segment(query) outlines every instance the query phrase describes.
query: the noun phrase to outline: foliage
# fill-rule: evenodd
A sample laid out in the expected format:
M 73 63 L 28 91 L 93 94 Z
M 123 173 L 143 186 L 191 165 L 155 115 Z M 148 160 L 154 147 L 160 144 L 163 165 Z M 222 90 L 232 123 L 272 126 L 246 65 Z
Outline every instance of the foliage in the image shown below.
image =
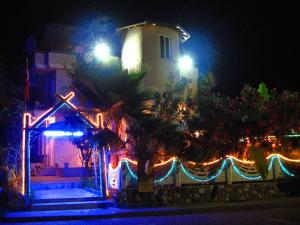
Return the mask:
M 153 98 L 154 102 L 148 114 L 138 121 L 135 124 L 129 131 L 130 134 L 134 141 L 135 148 L 134 157 L 146 159 L 154 156 L 154 160 L 158 160 L 159 154 L 162 150 L 166 154 L 180 157 L 184 151 L 187 144 L 186 137 L 186 123 L 185 118 L 191 113 L 189 109 L 193 103 L 189 93 L 186 96 L 186 87 L 188 83 L 186 79 L 183 79 L 177 82 L 171 82 L 164 93 L 155 93 Z
M 1 168 L 5 171 L 9 171 L 6 169 L 13 170 L 17 173 L 19 168 L 18 167 L 18 163 L 20 159 L 20 147 L 21 133 L 21 129 L 10 129 L 13 127 L 21 127 L 22 112 L 22 108 L 23 102 L 16 97 L 20 94 L 20 91 L 9 78 L 7 70 L 4 62 L 0 61 L 0 80 L 1 78 L 0 87 L 0 132 L 1 136 L 0 143 L 0 161 Z M 5 180 L 1 180 L 0 186 L 4 185 L 9 181 Z
M 92 105 L 94 107 L 102 109 L 105 113 L 104 128 L 92 133 L 82 141 L 79 143 L 72 142 L 76 145 L 80 147 L 83 151 L 90 153 L 85 149 L 96 149 L 101 150 L 109 147 L 115 150 L 119 150 L 120 148 L 124 148 L 124 144 L 119 137 L 119 129 L 122 119 L 125 119 L 129 124 L 129 121 L 134 122 L 138 119 L 144 116 L 142 112 L 146 108 L 145 101 L 149 96 L 149 92 L 142 89 L 141 82 L 146 73 L 146 69 L 137 70 L 133 71 L 123 70 L 120 62 L 112 62 L 108 64 L 82 61 L 75 66 L 74 70 L 70 71 L 70 75 L 72 79 L 71 88 L 72 88 L 79 92 L 83 103 Z
M 186 155 L 188 159 L 204 160 L 214 157 L 223 157 L 227 154 L 232 152 L 246 156 L 249 150 L 249 146 L 254 146 L 258 145 L 264 151 L 278 151 L 287 150 L 290 145 L 290 139 L 286 137 L 292 130 L 299 131 L 299 112 L 300 108 L 299 101 L 299 95 L 297 92 L 285 91 L 280 92 L 274 88 L 269 94 L 266 85 L 261 84 L 258 91 L 249 85 L 245 85 L 239 96 L 235 98 L 223 95 L 213 92 L 213 82 L 201 82 L 204 87 L 200 88 L 196 106 L 194 109 L 194 114 L 188 120 L 188 129 L 191 134 L 200 131 L 201 135 L 197 137 L 191 135 L 189 150 Z M 271 140 L 265 137 L 270 136 L 276 136 L 276 139 Z
M 0 143 L 0 187 L 3 191 L 1 194 L 1 202 L 11 209 L 21 209 L 24 205 L 24 198 L 18 193 L 18 187 L 21 177 L 19 173 L 20 169 L 18 166 L 20 162 L 21 156 L 20 139 L 21 141 L 21 129 L 11 129 L 13 128 L 21 128 L 22 112 L 22 106 L 24 105 L 22 101 L 17 98 L 20 96 L 21 91 L 14 83 L 11 78 L 14 74 L 9 74 L 4 61 L 0 60 L 0 109 L 0 132 L 1 136 Z
M 189 160 L 194 159 L 200 161 L 210 159 L 213 157 L 220 157 L 229 153 L 233 148 L 238 149 L 239 132 L 236 126 L 236 120 L 234 113 L 236 105 L 236 100 L 220 94 L 210 93 L 198 97 L 197 105 L 195 109 L 195 113 L 188 121 L 189 132 L 191 133 L 189 150 L 187 157 Z M 201 133 L 195 137 L 196 132 Z
M 260 95 L 262 97 L 267 100 L 270 98 L 269 92 L 267 87 L 265 83 L 263 82 L 262 81 L 259 85 L 258 92 Z
M 126 115 L 133 117 L 139 117 L 144 106 L 143 102 L 149 95 L 149 93 L 141 88 L 141 81 L 146 74 L 147 70 L 145 68 L 133 71 L 123 70 L 120 62 L 113 62 L 107 65 L 100 63 L 93 63 L 81 62 L 76 66 L 74 70 L 70 71 L 70 75 L 72 79 L 72 83 L 71 86 L 80 92 L 88 101 L 92 102 L 93 106 L 106 110 L 109 114 L 109 117 L 118 121 Z
M 253 161 L 254 159 L 255 165 L 255 166 L 259 174 L 261 174 L 262 178 L 265 180 L 267 178 L 268 174 L 268 164 L 265 153 L 263 150 L 264 149 L 258 149 L 257 147 L 253 146 L 252 148 L 251 146 L 250 157 Z

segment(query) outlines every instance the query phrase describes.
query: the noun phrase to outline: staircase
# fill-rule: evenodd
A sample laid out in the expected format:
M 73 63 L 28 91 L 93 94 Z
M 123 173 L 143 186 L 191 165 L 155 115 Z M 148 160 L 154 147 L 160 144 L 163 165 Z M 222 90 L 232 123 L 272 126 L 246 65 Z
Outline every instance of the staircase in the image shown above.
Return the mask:
M 80 179 L 72 178 L 44 177 L 35 178 L 31 185 L 32 195 L 32 201 L 31 210 L 35 211 L 64 210 L 86 209 L 90 209 L 110 207 L 114 205 L 114 201 L 110 200 L 104 200 L 99 190 L 88 188 L 83 188 Z
M 70 198 L 48 199 L 33 199 L 33 202 L 31 206 L 31 210 L 36 211 L 65 210 L 84 209 L 88 209 L 103 208 L 110 207 L 114 205 L 114 202 L 111 200 L 103 200 L 103 198 L 99 197 L 87 197 L 85 198 Z

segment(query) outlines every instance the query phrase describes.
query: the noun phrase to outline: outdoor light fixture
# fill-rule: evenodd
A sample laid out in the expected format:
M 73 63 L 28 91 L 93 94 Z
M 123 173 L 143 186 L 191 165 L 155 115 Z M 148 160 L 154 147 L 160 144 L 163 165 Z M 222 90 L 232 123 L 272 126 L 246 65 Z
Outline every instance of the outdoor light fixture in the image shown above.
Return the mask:
M 100 43 L 98 44 L 97 44 L 94 50 L 94 53 L 95 57 L 101 61 L 106 61 L 110 55 L 110 50 L 109 46 L 105 43 Z
M 187 55 L 184 56 L 179 59 L 178 65 L 180 70 L 182 71 L 186 71 L 190 70 L 193 66 L 193 61 L 191 57 Z
M 44 136 L 49 137 L 61 137 L 70 136 L 79 137 L 83 135 L 83 132 L 79 131 L 74 132 L 66 131 L 62 131 L 53 130 L 49 131 L 45 131 L 43 132 Z

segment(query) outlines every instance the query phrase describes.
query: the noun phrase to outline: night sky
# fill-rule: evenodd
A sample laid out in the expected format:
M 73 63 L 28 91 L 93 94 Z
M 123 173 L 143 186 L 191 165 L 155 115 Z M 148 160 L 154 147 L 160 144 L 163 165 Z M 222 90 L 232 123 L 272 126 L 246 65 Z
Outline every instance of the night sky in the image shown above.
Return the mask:
M 237 95 L 245 82 L 256 86 L 263 80 L 270 88 L 289 89 L 300 91 L 300 83 L 298 79 L 300 72 L 300 14 L 296 5 L 296 1 L 273 3 L 276 1 L 238 1 L 234 2 L 226 1 L 191 1 L 187 0 L 177 1 L 135 1 L 67 0 L 41 0 L 39 1 L 10 1 L 9 5 L 5 6 L 3 1 L 1 8 L 1 46 L 0 57 L 8 63 L 10 69 L 23 63 L 26 36 L 34 35 L 37 28 L 52 22 L 78 25 L 86 23 L 96 16 L 101 15 L 111 17 L 117 26 L 121 26 L 143 21 L 147 19 L 179 24 L 190 33 L 192 37 L 184 47 L 197 57 L 197 62 L 201 72 L 212 70 L 217 79 L 218 90 L 226 94 Z

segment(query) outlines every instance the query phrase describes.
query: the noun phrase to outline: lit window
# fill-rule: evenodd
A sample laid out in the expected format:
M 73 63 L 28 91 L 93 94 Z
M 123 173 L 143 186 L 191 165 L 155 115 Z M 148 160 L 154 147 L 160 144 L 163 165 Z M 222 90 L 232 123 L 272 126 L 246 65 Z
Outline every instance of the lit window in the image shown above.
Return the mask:
M 161 34 L 160 39 L 160 48 L 161 58 L 170 59 L 170 38 L 165 36 L 162 36 Z

